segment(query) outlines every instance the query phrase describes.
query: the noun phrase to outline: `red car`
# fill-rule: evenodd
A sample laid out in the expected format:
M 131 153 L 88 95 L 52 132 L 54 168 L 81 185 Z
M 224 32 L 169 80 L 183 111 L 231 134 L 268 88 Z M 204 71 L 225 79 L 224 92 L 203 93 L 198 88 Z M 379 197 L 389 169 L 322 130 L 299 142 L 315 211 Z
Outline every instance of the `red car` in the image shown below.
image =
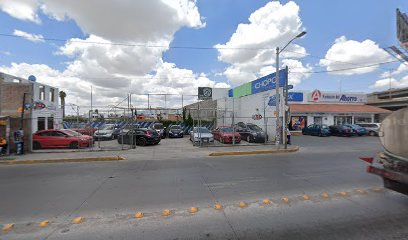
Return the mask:
M 214 140 L 215 139 L 222 143 L 232 143 L 233 141 L 234 131 L 232 127 L 222 126 L 213 130 L 212 132 L 214 136 Z M 240 143 L 241 139 L 241 135 L 237 132 L 235 132 L 235 143 Z
M 74 149 L 82 147 L 88 147 L 92 145 L 94 140 L 91 136 L 83 135 L 79 133 L 69 129 L 65 129 L 61 130 L 45 130 L 39 131 L 33 134 L 33 149 L 50 148 L 70 148 Z
M 83 135 L 93 136 L 97 129 L 90 127 L 87 127 L 83 128 L 71 128 L 69 129 L 79 133 Z

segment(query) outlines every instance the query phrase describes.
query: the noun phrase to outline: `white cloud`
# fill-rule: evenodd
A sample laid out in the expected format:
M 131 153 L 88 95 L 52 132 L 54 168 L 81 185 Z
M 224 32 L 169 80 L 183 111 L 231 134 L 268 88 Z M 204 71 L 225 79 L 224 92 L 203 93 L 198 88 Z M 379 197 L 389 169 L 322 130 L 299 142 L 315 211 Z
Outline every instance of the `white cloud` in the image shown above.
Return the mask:
M 0 3 L 0 9 L 8 14 L 13 17 L 21 20 L 34 22 L 37 23 L 41 23 L 41 21 L 39 17 L 36 12 L 36 8 L 37 9 L 39 4 L 37 0 L 1 0 Z
M 277 46 L 282 47 L 297 35 L 304 30 L 299 15 L 299 6 L 295 3 L 291 1 L 284 5 L 281 4 L 277 1 L 272 1 L 251 14 L 249 18 L 249 23 L 245 23 L 239 24 L 236 30 L 227 43 L 223 44 L 218 44 L 215 46 L 218 50 L 218 59 L 231 65 L 227 67 L 224 73 L 231 82 L 236 85 L 253 80 L 257 77 L 257 73 L 260 69 L 270 67 L 275 63 L 275 49 Z M 291 44 L 281 55 L 282 58 L 300 58 L 306 54 L 306 49 L 296 44 Z
M 392 77 L 387 79 L 383 79 L 377 80 L 374 84 L 369 87 L 372 88 L 382 89 L 387 88 L 399 88 L 408 87 L 408 76 L 406 76 L 398 80 Z
M 13 35 L 21 37 L 33 42 L 37 43 L 42 42 L 44 42 L 44 39 L 42 35 L 38 34 L 32 34 L 19 30 L 14 30 Z
M 353 40 L 347 40 L 346 36 L 341 36 L 335 40 L 335 42 L 327 52 L 325 56 L 325 59 L 321 59 L 319 64 L 325 67 L 329 71 L 334 71 L 332 74 L 343 75 L 365 74 L 376 70 L 378 66 L 359 68 L 357 67 L 383 62 L 390 60 L 390 56 L 373 41 L 368 39 L 364 41 L 360 42 Z M 345 71 L 337 71 L 335 70 L 344 69 L 347 68 L 358 68 L 354 69 Z

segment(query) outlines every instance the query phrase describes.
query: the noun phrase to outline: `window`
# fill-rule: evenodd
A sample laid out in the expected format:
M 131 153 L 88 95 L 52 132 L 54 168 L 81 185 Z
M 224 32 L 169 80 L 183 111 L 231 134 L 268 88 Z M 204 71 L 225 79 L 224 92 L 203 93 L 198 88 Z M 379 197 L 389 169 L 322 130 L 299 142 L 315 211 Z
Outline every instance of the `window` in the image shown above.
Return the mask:
M 37 120 L 37 129 L 38 131 L 43 130 L 45 130 L 45 117 L 38 117 Z
M 350 116 L 334 116 L 334 121 L 335 125 L 351 124 L 352 124 L 352 117 Z
M 45 100 L 45 87 L 43 86 L 39 86 L 39 99 L 41 100 Z
M 54 129 L 54 118 L 52 117 L 48 117 L 47 122 L 48 122 L 47 126 L 48 124 L 48 129 Z
M 51 88 L 50 87 L 49 96 L 49 101 L 54 102 L 55 101 L 54 94 L 55 96 L 54 92 L 55 94 L 55 89 Z
M 292 116 L 291 119 L 289 127 L 289 130 L 293 130 L 297 131 L 302 130 L 306 125 L 307 127 L 307 117 L 305 116 Z
M 58 137 L 64 137 L 67 136 L 63 133 L 58 131 L 53 131 L 51 134 L 51 136 Z

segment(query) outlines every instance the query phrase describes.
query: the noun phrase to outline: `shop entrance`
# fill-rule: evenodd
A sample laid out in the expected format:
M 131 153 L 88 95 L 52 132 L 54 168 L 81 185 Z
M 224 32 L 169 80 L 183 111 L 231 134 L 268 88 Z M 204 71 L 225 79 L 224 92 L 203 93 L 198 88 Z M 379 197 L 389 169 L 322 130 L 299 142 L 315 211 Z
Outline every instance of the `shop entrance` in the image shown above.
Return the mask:
M 334 124 L 337 125 L 348 124 L 352 124 L 352 117 L 350 116 L 334 116 Z

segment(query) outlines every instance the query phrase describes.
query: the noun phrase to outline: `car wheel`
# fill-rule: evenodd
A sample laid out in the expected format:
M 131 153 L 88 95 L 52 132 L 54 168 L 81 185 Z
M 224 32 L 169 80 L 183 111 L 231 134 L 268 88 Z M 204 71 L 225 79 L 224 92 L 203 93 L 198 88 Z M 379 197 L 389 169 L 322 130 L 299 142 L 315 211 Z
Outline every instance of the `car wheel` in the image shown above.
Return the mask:
M 146 139 L 142 138 L 139 138 L 137 141 L 137 145 L 144 146 L 146 145 Z
M 33 142 L 33 148 L 34 150 L 41 149 L 41 144 L 38 142 Z
M 220 137 L 220 143 L 224 143 L 224 141 L 222 137 Z
M 78 142 L 71 142 L 70 144 L 70 148 L 73 149 L 77 149 L 78 147 Z
M 251 140 L 249 135 L 248 137 L 247 135 L 247 142 L 250 143 L 251 141 L 249 140 Z
M 369 134 L 369 136 L 375 136 L 376 135 L 374 131 L 370 131 Z

